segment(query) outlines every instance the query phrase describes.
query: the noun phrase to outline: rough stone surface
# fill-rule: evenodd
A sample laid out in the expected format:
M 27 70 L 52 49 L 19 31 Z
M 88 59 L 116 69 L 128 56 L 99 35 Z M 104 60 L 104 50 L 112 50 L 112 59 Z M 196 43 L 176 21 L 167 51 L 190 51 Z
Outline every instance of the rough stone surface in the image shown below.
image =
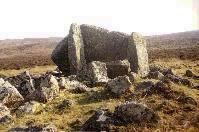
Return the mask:
M 7 107 L 14 106 L 19 103 L 23 101 L 25 99 L 22 96 L 15 87 L 11 85 L 8 81 L 4 81 L 3 79 L 0 79 L 0 103 L 2 103 L 6 105 Z
M 161 72 L 157 71 L 153 71 L 155 72 L 149 72 L 148 77 L 148 78 L 153 79 L 162 80 L 160 79 L 164 78 L 164 76 Z
M 33 114 L 38 111 L 40 106 L 41 106 L 41 104 L 35 101 L 29 101 L 31 102 L 27 102 L 23 105 L 18 108 L 15 112 L 18 117 L 21 116 L 25 115 L 26 114 Z
M 106 62 L 107 71 L 108 77 L 113 79 L 114 78 L 118 76 L 122 76 L 127 75 L 129 74 L 131 70 L 130 68 L 130 64 L 128 60 L 117 60 L 119 61 L 114 61 Z
M 111 123 L 111 120 L 109 116 L 109 112 L 108 112 L 104 110 L 99 110 L 97 111 L 96 111 L 94 115 L 89 118 L 83 125 L 81 129 L 81 131 L 109 131 L 109 123 Z
M 148 63 L 148 56 L 146 48 L 146 42 L 144 38 L 140 35 L 136 33 L 132 33 L 132 35 L 125 34 L 120 32 L 111 31 L 111 32 L 105 29 L 99 27 L 88 25 L 83 24 L 83 25 L 72 24 L 70 29 L 69 36 L 65 38 L 62 42 L 60 42 L 53 52 L 52 55 L 52 59 L 58 66 L 60 70 L 66 73 L 75 74 L 80 70 L 81 70 L 85 63 L 87 64 L 93 61 L 97 61 L 106 62 L 122 60 L 128 59 L 131 64 L 131 70 L 136 73 L 138 73 L 145 77 L 148 72 L 149 68 Z
M 144 77 L 148 74 L 149 70 L 148 59 L 148 55 L 146 47 L 146 41 L 140 34 L 136 33 L 132 33 L 130 37 L 128 45 L 127 52 L 128 59 L 131 65 L 131 70 L 134 72 L 139 74 L 143 77 Z
M 118 32 L 111 32 L 105 29 L 98 27 L 84 24 L 80 26 L 84 42 L 85 52 L 85 57 L 88 63 L 94 61 L 103 61 L 107 62 L 109 61 L 124 60 L 126 57 L 128 42 L 128 37 L 130 37 L 126 34 Z
M 90 91 L 88 87 L 82 83 L 74 79 L 71 79 L 71 77 L 67 78 L 62 77 L 59 82 L 60 89 L 61 88 L 62 88 L 70 91 L 76 93 L 83 93 L 89 91 Z
M 189 80 L 185 78 L 183 78 L 179 76 L 170 74 L 166 74 L 166 76 L 162 79 L 168 79 L 175 83 L 189 86 L 190 87 L 194 86 L 193 85 L 193 83 Z
M 105 85 L 108 81 L 109 80 L 107 75 L 107 71 L 106 64 L 102 62 L 96 61 L 92 61 L 94 62 L 89 63 L 86 68 L 86 69 L 83 74 L 85 74 L 85 78 L 89 79 L 87 80 L 90 81 L 92 84 L 97 85 Z
M 128 74 L 129 80 L 130 78 L 131 83 L 133 83 L 139 78 L 138 74 L 134 73 L 135 72 L 131 72 Z
M 120 105 L 115 108 L 114 114 L 118 120 L 122 120 L 121 121 L 126 123 L 139 122 L 147 122 L 156 121 L 157 117 L 157 116 L 154 111 L 143 104 L 134 102 L 127 102 L 129 103 L 125 103 Z
M 144 82 L 140 82 L 136 87 L 137 90 L 149 90 L 154 87 L 155 84 L 151 81 L 142 81 Z
M 119 96 L 123 94 L 129 90 L 132 84 L 131 83 L 128 76 L 124 75 L 126 76 L 120 76 L 116 78 L 109 81 L 108 80 L 107 87 L 106 85 L 107 90 L 116 95 Z
M 68 36 L 64 38 L 56 47 L 53 51 L 51 55 L 51 58 L 53 61 L 64 74 L 68 75 L 70 71 L 70 68 L 68 56 Z
M 83 64 L 84 66 L 86 62 L 85 60 L 84 51 L 84 47 L 83 38 L 82 38 L 80 26 L 76 24 L 72 24 L 70 28 L 68 39 L 68 55 L 70 67 L 70 74 L 75 74 L 83 68 Z
M 10 111 L 6 106 L 1 103 L 0 104 L 0 124 L 10 123 L 12 119 L 12 116 L 10 115 Z
M 40 125 L 36 126 L 38 125 L 28 126 L 21 126 L 13 128 L 10 129 L 9 132 L 58 132 L 57 127 L 53 124 L 43 124 L 45 125 Z
M 29 71 L 26 71 L 16 76 L 11 77 L 7 79 L 6 80 L 12 84 L 16 89 L 17 87 L 17 89 L 24 98 L 29 94 L 33 92 L 35 89 L 34 85 L 34 81 L 30 75 Z
M 40 77 L 39 79 L 38 77 L 38 83 L 39 87 L 32 93 L 27 96 L 26 99 L 29 100 L 33 100 L 45 103 L 46 102 L 52 99 L 58 95 L 59 91 L 59 87 L 58 82 L 54 76 L 50 74 L 49 75 L 45 75 Z
M 62 110 L 66 108 L 70 108 L 73 104 L 73 101 L 71 100 L 66 99 L 62 101 L 61 104 L 60 104 L 56 107 L 60 110 Z

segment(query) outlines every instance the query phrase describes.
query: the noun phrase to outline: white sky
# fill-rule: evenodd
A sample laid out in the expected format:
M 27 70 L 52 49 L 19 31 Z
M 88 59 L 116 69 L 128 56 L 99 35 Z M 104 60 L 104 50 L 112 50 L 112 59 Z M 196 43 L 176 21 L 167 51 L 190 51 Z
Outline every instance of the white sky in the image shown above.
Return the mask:
M 92 24 L 113 30 L 120 31 L 128 33 L 133 32 L 140 32 L 146 35 L 158 34 L 175 32 L 179 32 L 191 30 L 195 30 L 199 28 L 198 17 L 199 9 L 199 0 L 4 0 L 0 0 L 0 39 L 11 38 L 39 37 L 54 37 L 58 36 L 63 37 L 67 35 L 71 22 L 79 23 Z M 193 1 L 195 1 L 194 5 Z

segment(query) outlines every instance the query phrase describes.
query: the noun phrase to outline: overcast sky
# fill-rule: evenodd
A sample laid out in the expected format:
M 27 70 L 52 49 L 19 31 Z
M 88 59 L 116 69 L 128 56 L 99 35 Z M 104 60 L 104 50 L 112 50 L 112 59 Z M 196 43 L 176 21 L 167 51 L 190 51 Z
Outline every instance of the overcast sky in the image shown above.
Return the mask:
M 161 34 L 166 33 L 179 32 L 193 30 L 197 30 L 199 27 L 199 0 L 0 0 L 0 39 L 13 38 L 38 37 L 56 37 L 58 36 L 63 37 L 67 35 L 71 23 L 79 23 L 92 24 L 113 30 L 121 31 L 127 33 L 136 32 L 140 32 L 146 35 Z

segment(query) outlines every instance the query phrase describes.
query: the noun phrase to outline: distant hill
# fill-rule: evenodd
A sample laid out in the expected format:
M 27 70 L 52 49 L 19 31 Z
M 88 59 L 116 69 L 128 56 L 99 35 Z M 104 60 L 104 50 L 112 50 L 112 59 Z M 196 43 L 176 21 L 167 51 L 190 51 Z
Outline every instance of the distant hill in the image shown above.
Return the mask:
M 63 38 L 60 38 L 53 37 L 49 38 L 36 38 L 16 39 L 12 39 L 0 40 L 0 69 L 14 69 L 24 67 L 29 67 L 37 65 L 46 65 L 53 64 L 53 63 L 50 58 L 50 53 L 51 55 L 52 51 L 56 46 Z M 178 33 L 161 35 L 151 36 L 146 36 L 148 52 L 149 54 L 149 60 L 152 61 L 156 59 L 164 59 L 173 58 L 188 59 L 199 60 L 199 29 L 198 31 L 194 31 Z

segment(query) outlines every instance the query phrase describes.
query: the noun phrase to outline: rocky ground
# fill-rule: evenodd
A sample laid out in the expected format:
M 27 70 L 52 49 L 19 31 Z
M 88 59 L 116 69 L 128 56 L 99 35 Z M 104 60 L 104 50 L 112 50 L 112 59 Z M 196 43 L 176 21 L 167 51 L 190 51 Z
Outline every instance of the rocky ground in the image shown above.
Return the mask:
M 61 77 L 59 72 L 51 70 L 45 73 L 45 70 L 39 70 L 44 74 L 42 74 L 35 70 L 30 69 L 31 72 L 25 72 L 19 73 L 17 72 L 9 77 L 3 76 L 0 80 L 1 94 L 1 114 L 0 119 L 1 125 L 0 129 L 3 131 L 26 131 L 30 130 L 35 131 L 76 131 L 74 130 L 91 131 L 93 130 L 98 131 L 102 130 L 113 131 L 171 131 L 199 131 L 199 109 L 198 105 L 199 101 L 199 91 L 198 87 L 199 81 L 199 61 L 182 60 L 178 60 L 167 60 L 163 61 L 157 60 L 150 63 L 150 73 L 148 77 L 144 78 L 137 77 L 136 74 L 130 74 L 127 76 L 119 77 L 110 80 L 104 84 L 95 85 L 92 83 L 81 81 L 75 76 Z M 55 67 L 50 67 L 49 69 L 55 69 Z

